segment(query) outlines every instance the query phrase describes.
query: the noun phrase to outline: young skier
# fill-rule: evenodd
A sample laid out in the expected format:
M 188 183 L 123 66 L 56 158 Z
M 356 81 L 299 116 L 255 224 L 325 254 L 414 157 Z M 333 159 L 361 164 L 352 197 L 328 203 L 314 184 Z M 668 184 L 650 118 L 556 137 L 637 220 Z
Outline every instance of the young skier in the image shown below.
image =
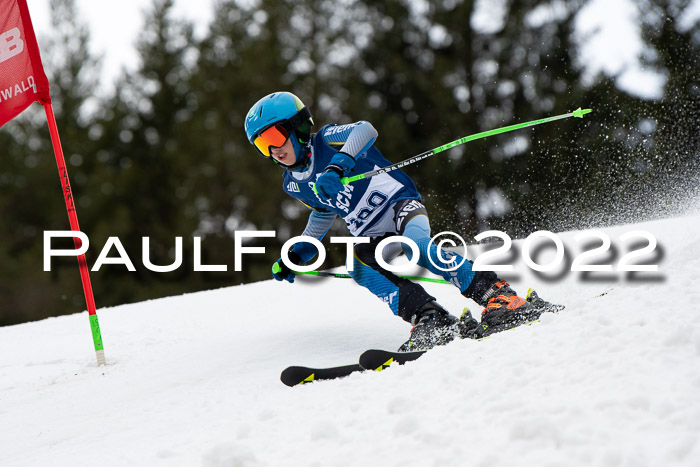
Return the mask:
M 532 293 L 524 300 L 493 272 L 472 270 L 472 264 L 457 254 L 437 248 L 431 240 L 428 215 L 413 181 L 400 169 L 344 185 L 340 177 L 350 176 L 391 165 L 374 145 L 378 133 L 369 122 L 363 121 L 345 125 L 330 124 L 321 127 L 316 134 L 311 133 L 313 122 L 309 109 L 291 92 L 277 92 L 265 96 L 252 106 L 245 120 L 245 130 L 248 140 L 262 155 L 283 168 L 283 189 L 290 196 L 300 201 L 310 209 L 309 219 L 302 235 L 323 239 L 337 216 L 343 218 L 352 236 L 369 237 L 369 242 L 355 245 L 353 264 L 348 266 L 349 273 L 356 282 L 369 290 L 388 305 L 393 313 L 413 325 L 410 337 L 400 350 L 421 350 L 447 343 L 456 337 L 471 338 L 510 328 L 537 318 L 549 304 Z M 472 299 L 484 309 L 479 324 L 467 310 L 459 320 L 443 308 L 420 285 L 399 277 L 379 265 L 374 255 L 375 247 L 383 238 L 399 235 L 412 239 L 419 248 L 419 265 L 452 282 L 466 298 Z M 318 251 L 309 242 L 295 243 L 289 254 L 289 260 L 300 265 L 313 259 Z M 275 280 L 293 282 L 296 275 L 280 259 L 272 265 Z M 412 259 L 413 251 L 405 244 L 392 243 L 384 251 L 383 257 L 386 261 L 400 254 L 402 246 L 408 258 Z

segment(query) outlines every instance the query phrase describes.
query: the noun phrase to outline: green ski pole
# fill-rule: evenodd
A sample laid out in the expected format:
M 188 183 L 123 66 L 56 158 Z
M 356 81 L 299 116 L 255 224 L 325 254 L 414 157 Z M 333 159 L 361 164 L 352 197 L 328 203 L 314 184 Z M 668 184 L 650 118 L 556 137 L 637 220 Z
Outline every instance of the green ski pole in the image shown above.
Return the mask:
M 349 274 L 336 273 L 321 271 L 309 271 L 305 272 L 297 271 L 292 271 L 297 275 L 310 275 L 324 277 L 347 278 L 352 278 Z M 409 280 L 415 280 L 443 284 L 451 284 L 451 282 L 442 279 L 432 278 L 428 278 L 420 276 L 397 276 Z M 275 263 L 272 269 L 273 273 L 278 273 L 282 270 L 278 263 Z
M 583 115 L 590 113 L 592 109 L 582 109 L 580 108 L 570 113 L 544 118 L 524 123 L 516 124 L 471 135 L 464 137 L 412 157 L 392 165 L 349 177 L 344 177 L 340 179 L 343 184 L 348 184 L 358 180 L 364 179 L 395 170 L 427 158 L 447 150 L 474 140 L 481 139 L 491 136 L 546 123 L 572 117 L 583 118 Z M 316 192 L 316 188 L 314 184 L 314 192 Z
M 310 275 L 323 277 L 346 278 L 350 278 L 352 277 L 348 274 L 327 272 L 323 271 L 311 271 L 305 272 L 293 271 L 297 275 Z M 405 279 L 412 280 L 435 283 L 444 284 L 451 284 L 451 282 L 442 279 L 422 277 L 423 276 L 409 276 L 399 275 L 398 277 Z

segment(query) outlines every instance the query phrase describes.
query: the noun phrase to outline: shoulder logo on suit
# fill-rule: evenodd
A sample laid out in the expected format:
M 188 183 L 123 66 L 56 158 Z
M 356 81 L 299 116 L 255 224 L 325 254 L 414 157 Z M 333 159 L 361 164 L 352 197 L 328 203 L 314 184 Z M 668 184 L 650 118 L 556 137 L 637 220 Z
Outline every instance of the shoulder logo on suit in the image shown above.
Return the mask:
M 327 137 L 335 134 L 340 133 L 357 125 L 357 121 L 356 123 L 341 125 L 332 126 L 326 129 L 324 133 L 324 137 Z

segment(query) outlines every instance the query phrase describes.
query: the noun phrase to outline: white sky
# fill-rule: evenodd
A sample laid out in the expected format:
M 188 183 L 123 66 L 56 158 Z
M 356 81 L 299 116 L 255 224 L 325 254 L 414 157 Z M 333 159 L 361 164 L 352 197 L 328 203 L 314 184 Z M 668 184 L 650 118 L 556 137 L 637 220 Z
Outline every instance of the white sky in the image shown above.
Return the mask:
M 89 26 L 91 35 L 90 44 L 93 53 L 102 55 L 102 65 L 103 83 L 113 83 L 123 66 L 132 71 L 138 64 L 137 55 L 134 47 L 145 20 L 145 13 L 151 9 L 152 0 L 75 0 L 81 20 Z M 214 0 L 175 0 L 174 16 L 186 18 L 194 22 L 196 35 L 201 38 L 206 32 L 209 24 L 213 18 Z M 41 42 L 42 32 L 51 28 L 49 0 L 27 0 L 35 31 Z
M 599 71 L 612 75 L 618 75 L 617 85 L 628 92 L 646 98 L 660 97 L 665 77 L 642 68 L 639 57 L 643 50 L 639 34 L 639 25 L 636 20 L 637 10 L 634 0 L 593 0 L 580 13 L 576 22 L 581 48 L 582 61 L 586 67 L 586 76 L 589 80 Z M 91 33 L 91 45 L 93 52 L 102 54 L 103 83 L 113 83 L 121 68 L 134 69 L 138 64 L 134 45 L 144 22 L 144 12 L 150 9 L 151 0 L 76 0 L 81 20 L 89 25 Z M 194 21 L 197 35 L 204 35 L 213 16 L 214 0 L 175 0 L 175 15 Z M 50 27 L 49 0 L 27 0 L 36 32 L 41 41 L 42 32 Z M 686 11 L 681 24 L 689 25 L 693 19 L 700 17 L 700 0 L 694 0 Z M 537 15 L 534 21 L 546 21 L 546 13 Z M 547 11 L 557 14 L 556 9 Z M 493 12 L 492 4 L 488 11 Z

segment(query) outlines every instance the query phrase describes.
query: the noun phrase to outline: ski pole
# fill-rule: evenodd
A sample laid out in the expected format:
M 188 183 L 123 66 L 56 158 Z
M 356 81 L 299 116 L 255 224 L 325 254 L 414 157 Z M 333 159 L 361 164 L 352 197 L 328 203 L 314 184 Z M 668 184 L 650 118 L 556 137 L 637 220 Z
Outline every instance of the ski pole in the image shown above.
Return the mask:
M 349 274 L 336 273 L 321 271 L 310 271 L 306 272 L 294 271 L 294 274 L 299 275 L 310 275 L 324 277 L 347 278 L 352 278 Z M 428 278 L 420 276 L 404 276 L 400 275 L 399 277 L 404 279 L 413 280 L 443 284 L 451 284 L 451 282 L 442 279 L 432 278 Z
M 452 148 L 475 140 L 524 128 L 567 118 L 572 117 L 583 118 L 583 115 L 590 113 L 593 109 L 582 109 L 580 108 L 570 113 L 544 118 L 528 122 L 517 124 L 482 132 L 464 137 L 407 159 L 392 165 L 349 177 L 345 177 L 341 178 L 341 182 L 345 185 L 356 181 L 368 178 L 395 170 L 414 163 Z M 316 188 L 314 184 L 314 192 L 316 192 Z

